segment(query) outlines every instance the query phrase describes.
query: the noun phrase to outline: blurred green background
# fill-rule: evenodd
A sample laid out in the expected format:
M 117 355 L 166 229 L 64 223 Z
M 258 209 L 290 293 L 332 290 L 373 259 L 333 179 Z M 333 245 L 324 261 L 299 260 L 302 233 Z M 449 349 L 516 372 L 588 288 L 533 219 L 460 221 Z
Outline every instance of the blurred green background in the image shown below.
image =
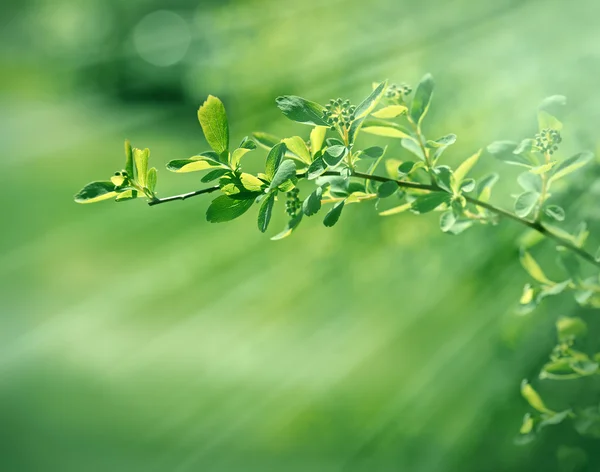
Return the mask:
M 425 71 L 433 73 L 437 87 L 425 131 L 434 138 L 454 131 L 460 139 L 444 157 L 454 165 L 495 139 L 520 139 L 536 133 L 535 108 L 545 96 L 560 93 L 570 98 L 564 150 L 596 149 L 600 106 L 600 4 L 595 0 L 452 0 L 436 1 L 378 0 L 228 1 L 4 0 L 0 9 L 0 118 L 2 209 L 0 257 L 0 471 L 178 471 L 559 471 L 556 450 L 560 444 L 584 446 L 595 470 L 597 444 L 578 440 L 568 425 L 556 427 L 525 448 L 512 444 L 527 406 L 517 391 L 522 377 L 532 378 L 554 343 L 553 323 L 558 316 L 573 314 L 593 318 L 566 298 L 553 300 L 525 318 L 513 314 L 526 276 L 517 264 L 517 241 L 522 229 L 507 221 L 495 228 L 479 226 L 456 238 L 440 233 L 435 216 L 379 218 L 369 204 L 348 206 L 336 228 L 324 229 L 319 218 L 308 219 L 292 237 L 278 243 L 259 233 L 250 214 L 227 225 L 209 225 L 204 218 L 208 197 L 149 208 L 141 202 L 76 205 L 71 196 L 89 181 L 106 178 L 123 166 L 123 139 L 151 150 L 161 196 L 202 188 L 199 174 L 169 175 L 163 167 L 168 160 L 187 157 L 207 148 L 195 113 L 208 93 L 219 96 L 227 106 L 234 143 L 257 129 L 289 137 L 309 130 L 286 120 L 273 104 L 277 94 L 296 94 L 321 102 L 340 95 L 358 102 L 379 79 L 416 84 Z M 574 227 L 583 217 L 597 227 L 599 188 L 594 171 L 574 174 L 572 188 L 562 196 L 571 210 L 565 226 Z M 483 155 L 474 176 L 497 169 L 504 174 L 495 201 L 510 207 L 516 172 Z M 579 385 L 565 395 L 571 402 L 590 393 Z M 390 143 L 389 157 L 406 158 L 398 143 Z M 278 209 L 271 231 L 285 224 L 283 207 Z M 549 245 L 537 255 L 546 263 L 555 260 Z M 246 159 L 263 166 L 264 154 L 256 152 Z M 365 144 L 386 141 L 363 137 Z

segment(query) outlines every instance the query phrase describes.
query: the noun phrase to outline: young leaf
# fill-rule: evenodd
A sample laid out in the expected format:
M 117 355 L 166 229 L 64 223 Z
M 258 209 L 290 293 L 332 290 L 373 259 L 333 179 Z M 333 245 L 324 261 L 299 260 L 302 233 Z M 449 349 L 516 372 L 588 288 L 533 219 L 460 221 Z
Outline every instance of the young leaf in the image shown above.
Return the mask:
M 555 285 L 555 283 L 546 276 L 541 268 L 535 260 L 530 253 L 522 249 L 520 253 L 520 260 L 521 264 L 531 277 L 537 281 L 543 284 L 550 285 Z
M 482 150 L 480 150 L 468 158 L 460 164 L 458 168 L 454 171 L 454 175 L 456 182 L 460 185 L 465 178 L 477 162 L 481 154 Z
M 408 112 L 407 106 L 401 105 L 392 105 L 383 108 L 372 113 L 373 117 L 381 119 L 388 119 L 395 118 Z
M 132 148 L 130 143 L 127 139 L 125 142 L 125 153 L 126 157 L 125 170 L 127 173 L 130 179 L 132 179 L 135 177 L 134 172 L 133 153 Z
M 271 180 L 274 178 L 276 172 L 280 165 L 287 150 L 287 146 L 283 143 L 279 143 L 274 146 L 270 151 L 267 156 L 266 161 L 266 169 L 265 173 L 268 179 Z
M 268 194 L 261 204 L 259 209 L 258 218 L 258 227 L 260 231 L 264 233 L 267 229 L 270 222 L 271 217 L 275 199 L 276 192 L 271 192 L 273 193 Z
M 138 198 L 138 192 L 135 190 L 131 189 L 118 193 L 115 199 L 116 202 L 118 202 L 130 200 Z
M 323 117 L 325 109 L 322 105 L 307 100 L 297 96 L 281 96 L 276 99 L 277 106 L 283 113 L 287 117 L 291 120 L 300 123 L 310 125 L 325 126 L 329 126 Z
M 303 139 L 297 136 L 289 138 L 283 139 L 283 143 L 285 143 L 287 149 L 300 158 L 301 161 L 308 165 L 310 164 L 312 160 L 309 150 L 306 145 Z
M 146 187 L 147 170 L 148 162 L 150 152 L 147 148 L 143 150 L 137 149 L 133 149 L 133 155 L 135 164 L 136 172 L 136 178 L 141 187 Z
M 310 134 L 310 151 L 313 156 L 322 149 L 326 134 L 328 128 L 324 126 L 315 126 L 312 130 Z
M 387 87 L 387 80 L 378 85 L 366 99 L 356 107 L 355 114 L 355 119 L 359 119 L 367 116 L 377 105 L 381 99 Z
M 303 213 L 307 216 L 311 216 L 315 214 L 320 210 L 321 206 L 321 201 L 323 190 L 323 188 L 319 186 L 304 200 L 302 207 Z
M 377 194 L 379 198 L 386 198 L 394 194 L 398 189 L 399 188 L 397 183 L 393 181 L 388 181 L 383 183 L 379 186 L 377 190 Z
M 224 168 L 222 163 L 203 157 L 196 156 L 188 159 L 171 160 L 167 165 L 167 169 L 172 172 L 181 173 L 185 173 L 218 168 Z
M 557 320 L 556 325 L 557 332 L 559 341 L 563 342 L 577 337 L 584 336 L 587 332 L 587 324 L 581 318 L 575 317 L 562 317 Z
M 523 218 L 530 214 L 536 205 L 540 196 L 537 192 L 533 192 L 529 191 L 531 192 L 526 192 L 518 196 L 515 202 L 515 214 L 520 217 Z
M 458 190 L 461 192 L 468 193 L 474 190 L 476 186 L 476 182 L 474 179 L 470 178 L 462 181 L 460 185 Z
M 289 236 L 298 226 L 302 220 L 303 214 L 304 213 L 300 212 L 288 222 L 286 226 L 283 231 L 276 235 L 271 238 L 271 240 L 278 240 L 283 239 Z
M 209 146 L 219 155 L 222 162 L 227 159 L 229 144 L 229 127 L 225 108 L 221 100 L 216 97 L 210 95 L 198 111 L 198 118 Z
M 430 140 L 427 141 L 427 147 L 436 149 L 439 148 L 448 146 L 453 144 L 456 142 L 457 136 L 454 134 L 450 134 L 445 136 L 444 136 L 434 141 Z
M 594 156 L 590 151 L 585 151 L 577 154 L 561 162 L 553 168 L 551 175 L 550 182 L 555 181 L 577 170 L 587 164 L 591 160 L 592 160 Z
M 236 169 L 239 165 L 241 161 L 242 157 L 243 157 L 248 153 L 254 149 L 244 147 L 240 147 L 236 149 L 235 149 L 231 155 L 230 161 L 229 164 L 232 169 Z
M 115 185 L 110 181 L 96 181 L 88 184 L 73 197 L 76 203 L 91 203 L 115 197 L 117 194 Z
M 398 175 L 401 177 L 408 175 L 417 168 L 420 163 L 416 163 L 412 161 L 406 161 L 401 163 L 398 167 Z
M 441 214 L 440 219 L 440 227 L 443 232 L 447 232 L 450 231 L 456 222 L 456 217 L 453 211 L 452 210 L 448 210 Z
M 524 172 L 517 177 L 517 182 L 524 190 L 528 192 L 532 192 L 541 193 L 542 189 L 542 179 L 540 175 L 531 173 L 527 171 L 528 172 Z
M 221 195 L 214 199 L 207 210 L 206 217 L 208 222 L 215 223 L 230 221 L 244 214 L 252 205 L 255 199 L 235 199 L 225 195 Z
M 321 157 L 315 159 L 307 169 L 307 176 L 309 180 L 315 179 L 321 175 L 326 171 L 327 166 Z
M 213 181 L 220 178 L 229 172 L 229 170 L 224 168 L 219 168 L 221 169 L 216 169 L 209 172 L 202 177 L 201 180 L 204 183 L 212 182 Z
M 270 184 L 269 189 L 270 190 L 277 188 L 285 182 L 291 179 L 296 177 L 296 167 L 294 161 L 288 159 L 283 161 L 278 168 Z
M 410 132 L 405 128 L 397 124 L 383 120 L 375 119 L 366 119 L 362 125 L 362 131 L 366 133 L 384 137 L 399 138 L 399 139 L 406 138 L 410 138 Z
M 434 84 L 432 74 L 426 74 L 422 79 L 418 85 L 411 105 L 410 115 L 414 123 L 419 124 L 426 114 L 429 108 L 433 92 Z
M 385 149 L 378 146 L 374 146 L 363 150 L 361 154 L 362 157 L 369 158 L 375 158 L 375 159 L 379 158 L 383 156 L 385 152 Z
M 345 200 L 342 200 L 334 205 L 332 209 L 327 213 L 322 223 L 327 227 L 331 227 L 335 225 L 339 219 L 341 215 L 345 202 Z
M 157 179 L 157 169 L 153 167 L 148 171 L 147 178 L 147 187 L 150 191 L 150 192 L 154 193 L 156 185 Z
M 425 157 L 421 148 L 417 142 L 412 138 L 406 138 L 401 140 L 401 144 L 403 148 L 404 148 L 416 156 L 420 159 L 424 161 Z
M 455 186 L 455 181 L 451 169 L 447 166 L 439 166 L 434 169 L 435 177 L 437 185 L 448 192 L 452 193 Z
M 496 141 L 487 146 L 487 151 L 495 157 L 509 164 L 527 167 L 531 167 L 532 163 L 524 156 L 520 154 L 515 154 L 514 151 L 517 147 L 517 143 L 509 141 Z
M 489 201 L 491 195 L 491 191 L 493 187 L 499 178 L 499 174 L 494 173 L 487 176 L 480 180 L 479 184 L 477 186 L 477 191 L 478 199 L 485 202 Z
M 281 141 L 281 139 L 273 135 L 267 133 L 261 132 L 254 132 L 252 135 L 258 144 L 265 149 L 269 150 Z
M 323 159 L 328 166 L 333 167 L 337 166 L 344 158 L 347 154 L 348 151 L 346 147 L 342 145 L 336 145 L 334 146 L 328 147 L 325 151 L 323 155 Z
M 523 380 L 521 387 L 521 394 L 529 404 L 533 408 L 542 413 L 554 413 L 546 407 L 543 401 L 539 395 L 528 382 L 527 380 Z
M 418 197 L 412 202 L 411 208 L 415 213 L 421 214 L 429 212 L 434 210 L 443 204 L 449 204 L 451 198 L 450 194 L 443 192 L 433 192 L 428 194 L 422 195 Z

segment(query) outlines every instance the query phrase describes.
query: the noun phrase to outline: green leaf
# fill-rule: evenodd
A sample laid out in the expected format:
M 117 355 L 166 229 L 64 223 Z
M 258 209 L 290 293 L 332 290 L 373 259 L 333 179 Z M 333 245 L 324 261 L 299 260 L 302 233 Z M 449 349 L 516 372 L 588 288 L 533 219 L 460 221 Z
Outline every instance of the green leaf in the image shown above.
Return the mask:
M 521 264 L 531 277 L 537 281 L 543 284 L 550 285 L 555 285 L 555 283 L 548 278 L 535 260 L 530 253 L 523 249 L 522 249 L 520 253 L 520 260 Z
M 385 137 L 398 138 L 410 138 L 410 132 L 405 128 L 397 124 L 383 120 L 375 119 L 366 119 L 362 125 L 362 131 L 369 134 Z
M 137 149 L 133 149 L 133 154 L 136 170 L 136 180 L 142 188 L 147 186 L 146 182 L 148 162 L 150 152 L 147 148 L 143 150 Z
M 477 186 L 477 191 L 478 199 L 485 202 L 489 201 L 491 195 L 491 191 L 493 187 L 498 180 L 500 175 L 494 173 L 487 176 L 480 180 Z
M 550 179 L 550 183 L 551 182 L 555 181 L 579 169 L 585 165 L 591 160 L 592 160 L 594 156 L 590 151 L 585 151 L 577 154 L 561 162 L 553 168 Z
M 421 162 L 417 163 L 416 163 L 412 161 L 406 161 L 401 163 L 398 167 L 398 173 L 400 177 L 404 177 L 404 176 L 408 175 L 415 170 L 421 167 L 420 164 L 422 164 Z
M 515 214 L 520 217 L 523 218 L 530 214 L 531 212 L 537 204 L 540 196 L 537 192 L 533 192 L 529 191 L 531 192 L 526 192 L 518 196 L 515 202 Z
M 385 211 L 379 213 L 380 216 L 390 216 L 398 214 L 406 211 L 411 209 L 412 207 L 412 202 L 408 202 L 408 203 L 403 204 Z
M 261 194 L 266 186 L 266 184 L 256 177 L 250 174 L 243 173 L 239 176 L 232 174 L 228 174 L 222 177 L 219 182 L 220 190 L 226 195 L 234 199 L 252 199 Z
M 291 179 L 296 177 L 296 166 L 294 161 L 288 159 L 283 161 L 278 168 L 270 184 L 269 189 L 270 190 L 277 188 L 285 182 Z
M 562 342 L 575 338 L 583 336 L 587 333 L 588 328 L 586 323 L 582 319 L 578 317 L 562 317 L 557 320 L 556 326 L 558 337 L 560 342 Z
M 241 160 L 245 155 L 253 150 L 253 149 L 242 147 L 240 147 L 233 151 L 231 155 L 230 162 L 229 164 L 231 168 L 235 170 L 239 165 L 241 161 Z
M 562 130 L 562 122 L 552 115 L 547 112 L 542 110 L 538 112 L 538 122 L 540 131 L 546 129 L 553 129 L 558 131 Z
M 549 128 L 560 131 L 562 128 L 562 124 L 560 120 L 563 114 L 567 101 L 565 96 L 559 95 L 554 95 L 543 100 L 538 109 L 538 122 L 540 131 Z
M 521 174 L 517 178 L 517 182 L 524 190 L 528 192 L 532 192 L 541 193 L 542 189 L 542 179 L 540 175 L 531 173 L 527 171 Z
M 209 172 L 202 177 L 201 180 L 204 183 L 212 182 L 213 181 L 220 178 L 226 174 L 229 173 L 229 170 L 224 168 L 219 168 L 221 169 L 216 169 Z
M 304 200 L 302 207 L 303 213 L 307 216 L 311 216 L 317 213 L 321 208 L 321 203 L 323 188 L 319 186 Z
M 379 186 L 377 190 L 377 194 L 379 198 L 386 198 L 394 194 L 399 189 L 398 184 L 394 181 L 388 181 L 383 183 Z
M 206 217 L 208 222 L 215 223 L 230 221 L 241 216 L 252 206 L 254 199 L 235 199 L 225 195 L 221 195 L 214 199 L 207 210 Z
M 524 417 L 522 425 L 519 432 L 525 435 L 531 433 L 533 430 L 534 425 L 534 421 L 530 414 L 528 412 Z
M 563 208 L 557 205 L 548 205 L 548 206 L 544 208 L 544 213 L 553 219 L 560 222 L 564 221 L 565 217 L 565 213 Z
M 462 181 L 459 187 L 459 191 L 461 192 L 468 193 L 474 190 L 476 186 L 476 182 L 475 180 L 470 178 L 471 179 L 466 179 Z
M 260 146 L 268 150 L 269 150 L 281 141 L 281 139 L 273 135 L 267 133 L 261 132 L 254 132 L 252 135 L 253 137 Z
M 221 168 L 225 169 L 225 167 L 219 162 L 206 157 L 196 156 L 188 159 L 171 160 L 167 165 L 167 169 L 172 172 L 181 173 L 185 173 L 198 171 L 202 171 L 210 169 Z
M 309 165 L 312 161 L 310 152 L 302 138 L 298 136 L 289 138 L 283 139 L 283 143 L 285 143 L 287 149 L 300 158 L 301 161 Z
M 322 223 L 327 227 L 331 227 L 335 225 L 339 219 L 341 215 L 345 202 L 345 200 L 342 200 L 334 205 L 326 215 Z
M 132 148 L 130 143 L 127 139 L 124 146 L 125 150 L 126 160 L 125 169 L 130 179 L 134 179 L 135 175 L 134 172 L 133 153 Z
M 434 141 L 430 140 L 427 141 L 427 147 L 435 149 L 445 147 L 453 144 L 456 142 L 457 136 L 454 134 L 448 134 L 448 135 L 441 137 Z
M 381 99 L 384 94 L 387 87 L 387 80 L 378 85 L 366 99 L 356 107 L 355 116 L 357 120 L 361 118 L 366 117 L 377 105 Z
M 307 169 L 307 176 L 309 180 L 315 179 L 321 175 L 326 171 L 327 166 L 324 161 L 321 157 L 315 159 Z
M 425 157 L 421 148 L 417 142 L 412 138 L 406 138 L 401 140 L 401 144 L 403 148 L 404 148 L 413 154 L 420 159 L 424 161 Z
M 324 126 L 315 126 L 310 134 L 310 151 L 313 156 L 322 149 L 325 138 L 328 128 Z
M 514 153 L 515 149 L 517 149 L 517 143 L 509 141 L 496 141 L 487 146 L 487 151 L 495 157 L 508 164 L 529 167 L 533 164 L 523 155 Z
M 146 187 L 150 190 L 150 192 L 154 193 L 156 187 L 157 177 L 157 169 L 153 167 L 148 172 L 146 181 L 147 181 Z
M 387 106 L 376 111 L 372 113 L 373 117 L 381 119 L 388 119 L 395 118 L 408 112 L 408 108 L 403 105 L 390 105 L 392 106 Z
M 243 138 L 238 147 L 239 148 L 251 150 L 255 150 L 257 147 L 256 143 L 251 139 L 247 136 Z
M 271 180 L 274 178 L 275 174 L 281 163 L 287 150 L 285 143 L 280 143 L 273 146 L 273 147 L 268 154 L 266 160 L 266 169 L 265 173 L 268 179 Z
M 418 196 L 412 203 L 411 208 L 415 213 L 421 214 L 433 211 L 443 204 L 450 204 L 451 195 L 447 193 L 443 192 L 433 192 L 428 194 Z
M 288 222 L 286 226 L 283 231 L 276 235 L 271 238 L 271 240 L 278 240 L 283 239 L 289 236 L 298 226 L 302 220 L 303 216 L 303 212 L 300 212 Z
M 448 192 L 453 193 L 454 183 L 454 178 L 451 169 L 447 166 L 439 166 L 434 168 L 434 172 L 437 185 Z
M 268 194 L 261 204 L 259 209 L 258 218 L 258 227 L 260 231 L 264 233 L 267 229 L 271 219 L 276 193 L 272 192 L 273 193 Z
M 551 161 L 549 163 L 534 167 L 529 170 L 529 172 L 533 173 L 538 175 L 547 173 L 548 172 L 556 165 L 556 161 Z
M 385 149 L 378 146 L 374 146 L 363 150 L 361 154 L 361 157 L 371 158 L 375 158 L 375 159 L 379 158 L 383 156 L 385 152 Z
M 526 138 L 521 141 L 512 153 L 519 155 L 524 155 L 529 158 L 531 154 L 537 151 L 535 144 L 535 140 L 530 138 Z
M 447 232 L 450 231 L 456 222 L 456 217 L 453 211 L 452 210 L 448 210 L 444 212 L 443 212 L 440 217 L 440 227 L 443 232 Z
M 300 123 L 310 125 L 325 126 L 329 126 L 327 122 L 324 120 L 323 115 L 325 108 L 321 105 L 297 96 L 281 96 L 276 99 L 277 106 L 283 113 L 287 117 L 291 120 Z
M 538 411 L 544 413 L 554 413 L 546 407 L 543 401 L 539 395 L 528 382 L 527 380 L 523 380 L 521 387 L 521 394 L 529 404 L 532 407 Z
M 410 114 L 413 121 L 418 124 L 420 123 L 426 114 L 429 108 L 433 92 L 434 86 L 433 78 L 430 74 L 426 74 L 422 79 L 418 85 L 411 105 Z
M 226 162 L 229 146 L 229 127 L 225 108 L 222 102 L 216 97 L 210 95 L 198 111 L 198 118 L 209 146 L 219 155 L 222 162 Z
M 454 178 L 459 186 L 472 169 L 478 161 L 482 151 L 480 148 L 480 150 L 468 158 L 460 164 L 458 168 L 454 172 Z
M 348 150 L 345 146 L 341 145 L 334 145 L 336 146 L 331 146 L 326 149 L 322 157 L 326 164 L 331 167 L 335 167 L 344 159 L 348 152 Z
M 115 185 L 110 181 L 96 181 L 88 184 L 74 196 L 75 202 L 84 204 L 87 203 L 92 203 L 112 198 L 116 196 L 117 194 Z
M 116 202 L 120 202 L 134 199 L 138 198 L 138 192 L 135 190 L 130 189 L 122 192 L 118 193 L 115 199 Z

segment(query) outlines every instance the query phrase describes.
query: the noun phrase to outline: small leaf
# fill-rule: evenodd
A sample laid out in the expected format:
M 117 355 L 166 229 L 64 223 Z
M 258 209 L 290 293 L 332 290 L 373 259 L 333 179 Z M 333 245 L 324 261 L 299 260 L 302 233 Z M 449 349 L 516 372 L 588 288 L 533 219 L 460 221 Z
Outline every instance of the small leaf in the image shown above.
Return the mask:
M 261 192 L 264 188 L 266 186 L 264 182 L 257 177 L 251 174 L 247 173 L 243 173 L 239 175 L 239 179 L 244 189 L 250 192 Z
M 541 268 L 535 260 L 530 253 L 525 250 L 521 250 L 520 255 L 520 260 L 521 264 L 531 277 L 537 281 L 543 284 L 550 285 L 554 285 L 555 283 L 549 279 L 548 279 Z
M 252 205 L 255 199 L 235 199 L 225 195 L 221 195 L 214 199 L 207 210 L 206 217 L 208 222 L 215 223 L 230 221 L 244 214 Z
M 283 239 L 289 236 L 298 226 L 302 220 L 303 214 L 304 213 L 300 212 L 288 222 L 286 226 L 282 232 L 272 237 L 271 240 L 278 240 Z
M 221 169 L 216 169 L 209 172 L 202 177 L 201 181 L 204 183 L 212 182 L 213 181 L 220 178 L 229 172 L 229 170 L 224 168 L 219 168 Z
M 227 159 L 229 144 L 229 127 L 225 108 L 221 100 L 216 97 L 210 95 L 198 111 L 198 118 L 203 130 L 206 139 L 210 147 L 219 155 L 222 162 Z
M 435 149 L 448 146 L 453 144 L 456 142 L 457 136 L 454 134 L 451 134 L 444 136 L 434 141 L 430 140 L 427 141 L 427 146 Z
M 130 178 L 133 179 L 135 176 L 134 172 L 133 153 L 132 148 L 130 143 L 127 139 L 124 146 L 125 148 L 126 161 L 125 166 L 125 170 Z
M 415 123 L 420 123 L 428 111 L 433 93 L 434 85 L 432 74 L 426 74 L 422 79 L 418 85 L 411 105 L 410 116 Z
M 565 217 L 565 213 L 563 208 L 559 206 L 555 205 L 548 205 L 548 206 L 544 208 L 544 213 L 553 219 L 560 222 L 564 221 Z
M 281 163 L 287 150 L 285 143 L 279 143 L 274 146 L 270 151 L 267 156 L 266 161 L 266 169 L 265 173 L 268 179 L 271 180 L 274 178 L 275 174 Z
M 291 120 L 300 123 L 310 125 L 325 126 L 329 126 L 327 122 L 324 120 L 323 115 L 325 108 L 321 105 L 297 96 L 281 96 L 276 99 L 277 106 L 283 113 L 287 117 Z
M 394 194 L 398 189 L 398 184 L 394 181 L 388 181 L 383 183 L 379 186 L 377 190 L 377 194 L 379 198 L 386 198 Z
M 133 154 L 136 171 L 136 180 L 142 188 L 147 186 L 146 180 L 147 174 L 148 161 L 150 152 L 147 148 L 143 150 L 137 149 L 133 149 Z
M 409 203 L 406 203 L 379 213 L 380 216 L 389 216 L 398 214 L 406 211 L 412 208 L 412 202 L 407 202 Z
M 252 135 L 258 144 L 265 149 L 269 150 L 281 141 L 281 139 L 273 135 L 267 133 L 261 132 L 254 132 Z
M 454 176 L 456 181 L 459 185 L 465 178 L 476 164 L 482 152 L 481 148 L 480 150 L 468 158 L 460 164 L 458 168 L 454 172 Z
M 118 194 L 115 199 L 116 202 L 120 202 L 134 199 L 138 198 L 138 192 L 135 190 L 130 189 L 119 193 Z
M 383 120 L 371 119 L 366 119 L 362 125 L 362 131 L 366 133 L 384 137 L 399 138 L 410 138 L 410 132 L 405 128 L 394 123 Z
M 421 148 L 417 142 L 414 139 L 410 138 L 406 138 L 401 140 L 401 144 L 403 148 L 404 148 L 422 160 L 425 160 L 425 157 Z
M 400 177 L 404 177 L 404 176 L 408 175 L 415 170 L 421 166 L 417 165 L 422 163 L 416 163 L 412 161 L 406 161 L 401 163 L 398 167 L 398 173 Z
M 550 182 L 555 181 L 579 169 L 585 165 L 591 160 L 592 160 L 594 156 L 590 151 L 585 151 L 577 154 L 561 162 L 553 168 L 551 175 Z
M 386 119 L 395 118 L 408 112 L 408 108 L 403 105 L 390 105 L 392 106 L 387 106 L 383 108 L 372 113 L 373 117 L 381 119 Z
M 328 166 L 333 167 L 337 166 L 345 157 L 348 151 L 346 147 L 342 145 L 336 145 L 327 148 L 324 153 L 322 158 Z
M 322 149 L 326 134 L 328 128 L 324 126 L 315 126 L 310 134 L 310 144 L 311 148 L 310 151 L 313 156 Z
M 521 387 L 521 394 L 529 404 L 532 407 L 538 411 L 544 413 L 554 413 L 546 407 L 543 401 L 539 395 L 528 382 L 527 380 L 523 380 Z
M 270 190 L 277 188 L 285 182 L 291 179 L 296 177 L 296 167 L 294 161 L 287 159 L 289 160 L 284 160 L 278 168 L 270 184 L 269 189 Z
M 456 222 L 456 217 L 453 211 L 452 210 L 448 210 L 441 214 L 440 219 L 440 227 L 443 232 L 447 232 L 450 231 Z
M 167 170 L 178 173 L 185 173 L 198 171 L 202 171 L 210 169 L 221 168 L 226 169 L 220 162 L 204 157 L 196 156 L 188 159 L 171 160 L 167 165 Z
M 577 337 L 584 336 L 587 332 L 588 328 L 586 323 L 580 318 L 576 317 L 562 317 L 557 320 L 556 326 L 558 337 L 560 342 L 564 342 Z
M 439 166 L 434 168 L 434 172 L 437 185 L 448 192 L 452 193 L 454 186 L 454 178 L 451 169 L 447 166 Z
M 323 188 L 319 186 L 304 200 L 302 208 L 303 212 L 306 216 L 311 216 L 317 213 L 321 208 L 321 203 Z
M 387 87 L 387 80 L 378 85 L 366 99 L 356 107 L 355 114 L 355 119 L 359 119 L 367 116 L 377 105 L 381 99 Z
M 275 200 L 275 192 L 272 192 L 264 199 L 260 206 L 258 216 L 258 227 L 260 231 L 264 233 L 268 228 L 271 219 L 272 213 L 273 208 Z
M 334 205 L 332 209 L 327 213 L 322 223 L 327 227 L 331 227 L 335 225 L 339 219 L 341 215 L 345 202 L 345 200 L 342 200 Z
M 532 192 L 541 193 L 542 189 L 542 179 L 540 175 L 537 175 L 530 172 L 524 172 L 518 176 L 517 179 L 518 184 L 527 192 Z
M 377 159 L 383 156 L 385 152 L 385 149 L 378 146 L 374 146 L 363 150 L 361 154 L 362 157 L 373 158 Z
M 148 172 L 146 181 L 147 181 L 146 187 L 150 190 L 150 192 L 154 193 L 156 185 L 157 179 L 157 169 L 153 167 Z
M 300 158 L 301 161 L 307 164 L 310 164 L 312 160 L 309 150 L 306 145 L 303 139 L 297 136 L 289 138 L 283 139 L 283 143 L 285 143 L 287 149 Z
M 233 151 L 231 155 L 230 163 L 229 164 L 232 169 L 236 169 L 239 165 L 241 161 L 242 157 L 243 157 L 248 153 L 252 151 L 252 149 L 243 147 L 240 147 Z
M 110 181 L 96 181 L 88 184 L 73 197 L 76 203 L 92 203 L 112 198 L 117 195 L 115 185 Z
M 433 192 L 428 194 L 422 195 L 416 198 L 412 203 L 411 209 L 415 212 L 419 214 L 427 213 L 436 209 L 443 204 L 449 204 L 451 198 L 450 194 L 443 192 Z
M 509 141 L 496 141 L 487 146 L 487 151 L 495 157 L 508 164 L 527 167 L 531 167 L 532 163 L 527 158 L 522 155 L 513 153 L 516 148 L 517 150 L 517 143 Z
M 468 193 L 474 190 L 476 186 L 476 181 L 473 179 L 466 179 L 461 182 L 459 189 L 461 191 L 459 192 Z
M 522 425 L 519 432 L 525 435 L 531 433 L 533 429 L 534 425 L 534 421 L 530 414 L 528 412 L 524 417 Z
M 536 192 L 525 192 L 517 197 L 515 204 L 515 214 L 520 217 L 523 218 L 530 214 L 538 202 L 540 195 Z
M 529 171 L 530 172 L 537 175 L 544 174 L 550 171 L 557 163 L 556 161 L 552 161 L 552 162 L 531 168 Z

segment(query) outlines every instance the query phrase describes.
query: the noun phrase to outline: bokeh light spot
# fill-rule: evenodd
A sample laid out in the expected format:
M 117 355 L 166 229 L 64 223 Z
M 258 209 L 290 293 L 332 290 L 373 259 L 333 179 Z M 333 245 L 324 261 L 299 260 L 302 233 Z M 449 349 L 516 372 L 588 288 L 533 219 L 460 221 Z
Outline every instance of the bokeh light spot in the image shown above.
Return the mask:
M 189 28 L 185 20 L 179 15 L 170 11 L 161 10 L 149 14 L 142 19 L 136 26 L 133 33 L 133 40 L 135 49 L 142 59 L 155 66 L 166 67 L 174 65 L 183 59 L 189 48 L 191 41 L 191 36 Z

